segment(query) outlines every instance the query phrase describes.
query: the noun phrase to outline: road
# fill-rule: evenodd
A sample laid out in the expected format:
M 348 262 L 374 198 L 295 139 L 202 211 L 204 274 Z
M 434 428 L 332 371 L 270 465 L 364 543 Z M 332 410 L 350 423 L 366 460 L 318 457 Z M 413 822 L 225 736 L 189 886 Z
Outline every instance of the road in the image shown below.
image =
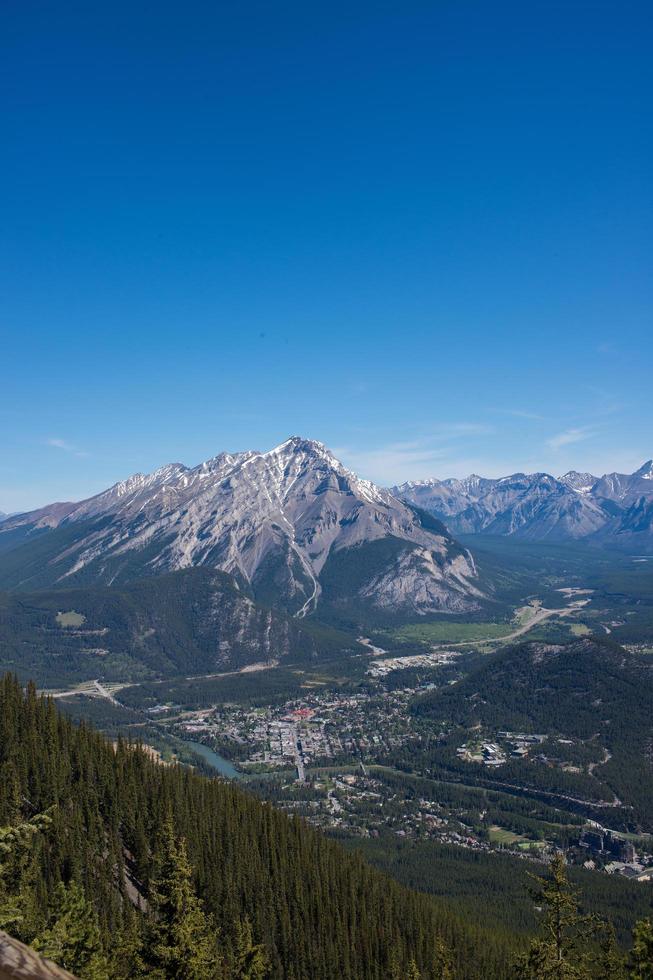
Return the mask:
M 98 696 L 108 700 L 116 705 L 121 706 L 112 693 L 121 689 L 132 685 L 125 683 L 114 683 L 110 684 L 111 691 L 106 687 L 97 679 L 87 681 L 68 689 L 40 689 L 38 693 L 56 699 L 81 695 L 92 697 Z
M 380 647 L 373 645 L 371 641 L 368 637 L 361 637 L 363 636 L 357 638 L 357 642 L 367 647 L 372 655 L 378 656 L 382 656 L 388 652 L 388 651 Z
M 113 696 L 101 683 L 99 680 L 95 680 L 94 685 L 95 689 L 100 696 L 106 699 L 116 706 L 121 707 L 120 703 Z
M 566 617 L 578 611 L 586 605 L 588 600 L 575 600 L 566 607 L 559 609 L 547 609 L 543 607 L 538 607 L 529 620 L 510 633 L 503 636 L 484 639 L 480 638 L 473 641 L 469 641 L 450 643 L 442 643 L 433 645 L 439 647 L 444 646 L 448 648 L 457 647 L 466 647 L 471 645 L 488 644 L 499 645 L 519 638 L 547 619 L 553 616 Z
M 297 781 L 302 783 L 306 781 L 305 768 L 300 737 L 296 729 L 294 729 L 293 735 L 295 764 L 297 769 Z

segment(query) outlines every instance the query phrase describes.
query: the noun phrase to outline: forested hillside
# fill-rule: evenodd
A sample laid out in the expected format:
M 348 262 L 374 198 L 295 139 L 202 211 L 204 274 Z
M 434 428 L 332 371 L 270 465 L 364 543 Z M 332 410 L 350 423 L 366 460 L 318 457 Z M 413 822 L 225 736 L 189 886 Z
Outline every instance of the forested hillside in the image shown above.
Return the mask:
M 376 980 L 407 975 L 413 961 L 425 980 L 442 976 L 444 938 L 459 978 L 506 977 L 512 949 L 509 937 L 482 931 L 450 914 L 445 904 L 407 890 L 304 825 L 224 783 L 202 777 L 184 768 L 159 765 L 139 748 L 121 741 L 114 745 L 84 726 L 78 728 L 58 713 L 52 701 L 39 698 L 31 685 L 25 694 L 16 680 L 7 674 L 0 684 L 0 825 L 10 826 L 37 817 L 26 852 L 2 868 L 0 904 L 15 936 L 50 950 L 63 929 L 56 917 L 62 906 L 70 920 L 98 921 L 98 942 L 93 979 L 162 975 L 147 966 L 152 909 L 160 909 L 166 882 L 184 866 L 187 845 L 193 884 L 211 917 L 210 937 L 222 957 L 224 976 L 266 976 L 235 972 L 243 940 L 254 950 L 261 944 L 273 978 L 289 980 Z
M 0 593 L 0 669 L 12 669 L 24 680 L 31 677 L 44 687 L 62 686 L 99 676 L 106 680 L 139 680 L 232 670 L 256 662 L 283 660 L 287 657 L 317 659 L 319 650 L 309 627 L 305 629 L 283 612 L 256 604 L 231 575 L 207 568 L 193 568 L 132 583 L 127 587 L 84 587 L 27 593 Z M 320 656 L 353 643 L 349 638 L 332 630 L 321 629 L 319 641 Z
M 471 730 L 496 734 L 499 730 L 508 729 L 548 735 L 545 747 L 551 755 L 563 753 L 565 739 L 576 740 L 575 756 L 588 746 L 598 751 L 598 762 L 588 773 L 571 772 L 552 765 L 550 756 L 541 757 L 542 764 L 536 765 L 512 757 L 498 770 L 484 767 L 483 778 L 500 782 L 521 784 L 545 791 L 607 801 L 620 800 L 625 806 L 625 816 L 617 817 L 618 809 L 603 808 L 601 819 L 623 829 L 637 832 L 653 830 L 653 796 L 650 754 L 653 737 L 653 666 L 650 657 L 631 652 L 610 640 L 593 637 L 559 645 L 536 643 L 519 644 L 489 658 L 459 683 L 416 699 L 413 709 L 418 718 L 445 719 L 458 728 L 434 750 L 439 762 L 452 771 L 471 771 L 455 752 L 461 741 Z

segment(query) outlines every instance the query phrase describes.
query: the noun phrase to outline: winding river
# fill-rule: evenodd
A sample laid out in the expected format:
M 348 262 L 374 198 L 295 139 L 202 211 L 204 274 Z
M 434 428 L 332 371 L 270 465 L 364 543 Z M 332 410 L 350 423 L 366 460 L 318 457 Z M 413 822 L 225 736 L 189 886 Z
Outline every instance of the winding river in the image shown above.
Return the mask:
M 203 757 L 208 764 L 223 776 L 230 779 L 239 779 L 244 775 L 236 769 L 230 761 L 224 758 L 207 746 L 202 743 L 184 740 L 186 744 L 191 747 L 195 753 Z

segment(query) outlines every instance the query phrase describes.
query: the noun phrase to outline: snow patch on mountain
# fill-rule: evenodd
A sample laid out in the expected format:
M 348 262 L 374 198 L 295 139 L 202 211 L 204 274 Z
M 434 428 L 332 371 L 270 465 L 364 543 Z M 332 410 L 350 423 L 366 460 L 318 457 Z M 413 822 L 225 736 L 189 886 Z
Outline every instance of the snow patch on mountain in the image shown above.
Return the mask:
M 392 572 L 400 581 L 391 586 L 388 576 L 365 592 L 365 598 L 390 606 L 395 594 L 405 604 L 411 591 L 420 590 L 423 597 L 417 604 L 425 611 L 475 606 L 479 592 L 472 583 L 477 574 L 470 555 L 460 549 L 443 528 L 440 534 L 425 526 L 417 513 L 389 491 L 362 479 L 342 465 L 322 443 L 295 436 L 267 452 L 224 453 L 191 468 L 175 462 L 148 474 L 137 474 L 78 504 L 56 505 L 2 524 L 11 527 L 72 529 L 67 542 L 52 563 L 56 582 L 65 582 L 91 570 L 103 580 L 114 581 L 134 556 L 142 556 L 149 574 L 206 564 L 230 573 L 257 589 L 270 589 L 301 617 L 315 609 L 321 595 L 320 574 L 331 553 L 390 537 L 406 543 L 407 551 L 419 547 L 422 559 L 407 557 Z
M 648 461 L 633 474 L 613 473 L 598 477 L 586 472 L 570 471 L 557 479 L 545 473 L 514 474 L 497 479 L 487 479 L 474 475 L 465 479 L 427 480 L 404 484 L 391 490 L 395 495 L 433 514 L 445 522 L 454 533 L 479 533 L 513 535 L 526 538 L 559 540 L 578 539 L 628 541 L 628 536 L 638 534 L 638 544 L 647 536 L 653 541 L 653 528 L 650 522 L 650 507 L 645 505 L 653 496 L 653 461 Z

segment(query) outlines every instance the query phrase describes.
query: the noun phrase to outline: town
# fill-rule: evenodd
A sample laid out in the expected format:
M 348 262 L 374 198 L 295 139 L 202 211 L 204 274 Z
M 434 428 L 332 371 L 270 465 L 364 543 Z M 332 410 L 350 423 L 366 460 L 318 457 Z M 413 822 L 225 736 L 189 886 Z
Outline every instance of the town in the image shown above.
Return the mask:
M 316 692 L 277 707 L 249 708 L 236 705 L 226 705 L 196 712 L 192 719 L 179 722 L 174 729 L 183 737 L 200 738 L 237 762 L 244 772 L 263 772 L 294 767 L 300 780 L 304 779 L 303 772 L 311 765 L 362 758 L 370 754 L 375 756 L 393 750 L 415 736 L 405 709 L 413 690 L 407 689 L 374 698 L 365 693 L 341 694 L 330 692 Z
M 583 801 L 590 807 L 612 806 L 568 796 L 573 814 L 558 806 L 566 801 L 562 793 L 550 793 L 550 806 L 533 807 L 517 798 L 486 788 L 481 797 L 473 785 L 475 772 L 497 770 L 516 763 L 559 770 L 568 777 L 586 776 L 610 757 L 606 749 L 597 743 L 589 747 L 574 739 L 506 729 L 475 733 L 456 748 L 453 756 L 470 772 L 470 784 L 453 792 L 447 783 L 398 770 L 391 760 L 404 750 L 409 757 L 411 745 L 445 742 L 451 731 L 427 729 L 408 709 L 417 692 L 434 688 L 433 673 L 415 685 L 394 690 L 383 684 L 394 670 L 402 670 L 413 657 L 393 657 L 391 670 L 383 660 L 370 663 L 375 673 L 369 686 L 352 690 L 316 689 L 281 704 L 257 707 L 232 703 L 180 713 L 177 706 L 159 705 L 150 709 L 167 731 L 183 741 L 207 746 L 234 765 L 252 790 L 325 831 L 356 837 L 376 837 L 388 834 L 405 839 L 426 840 L 483 851 L 500 850 L 529 860 L 547 861 L 553 853 L 564 852 L 568 861 L 588 869 L 647 882 L 653 873 L 653 841 L 646 834 L 634 840 L 591 819 L 575 815 Z

